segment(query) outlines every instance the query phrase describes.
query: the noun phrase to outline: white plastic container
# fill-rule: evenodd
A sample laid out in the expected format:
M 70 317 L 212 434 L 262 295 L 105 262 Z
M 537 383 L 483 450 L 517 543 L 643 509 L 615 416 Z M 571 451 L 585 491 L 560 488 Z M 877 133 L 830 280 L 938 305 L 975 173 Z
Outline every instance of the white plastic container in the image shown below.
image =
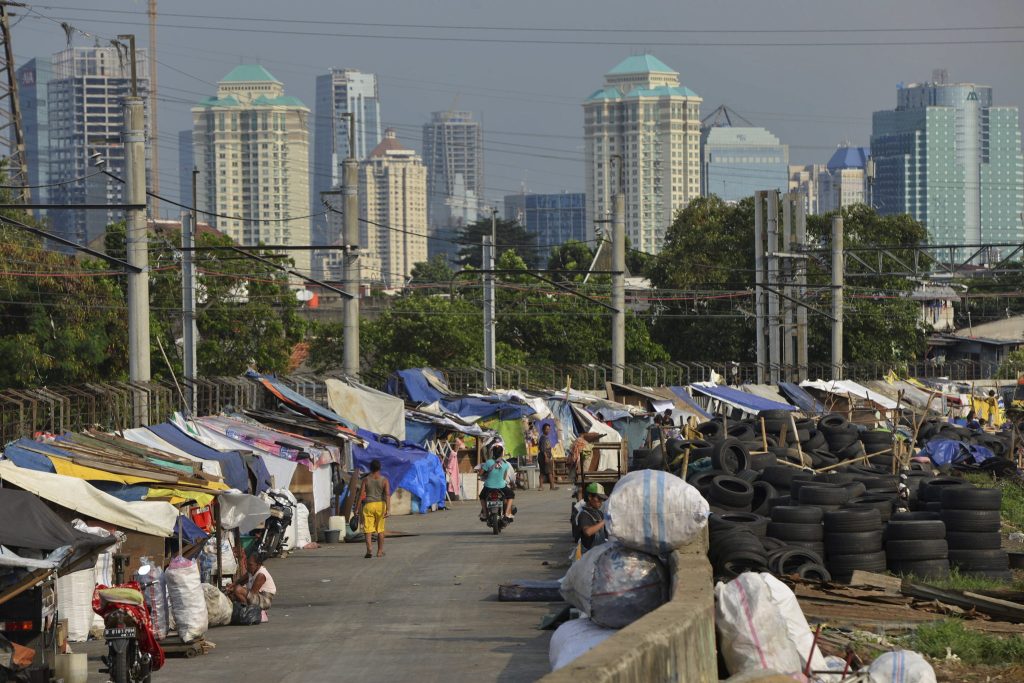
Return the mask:
M 347 525 L 347 520 L 345 516 L 330 516 L 328 519 L 328 530 L 337 530 L 344 531 Z
M 460 473 L 461 485 L 462 492 L 461 497 L 462 500 L 474 500 L 478 499 L 479 495 L 478 476 L 476 472 L 470 472 L 468 473 Z
M 74 653 L 72 654 L 57 654 L 55 658 L 54 674 L 56 680 L 62 680 L 66 683 L 87 683 L 88 679 L 88 655 L 85 653 Z

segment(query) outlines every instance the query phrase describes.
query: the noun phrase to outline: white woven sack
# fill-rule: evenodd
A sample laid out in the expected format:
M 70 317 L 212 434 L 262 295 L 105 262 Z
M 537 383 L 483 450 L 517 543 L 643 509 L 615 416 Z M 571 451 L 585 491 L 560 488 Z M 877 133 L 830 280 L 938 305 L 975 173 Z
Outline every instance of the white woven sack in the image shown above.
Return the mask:
M 59 577 L 56 582 L 57 604 L 58 618 L 67 620 L 68 628 L 67 641 L 72 642 L 82 642 L 88 639 L 93 619 L 92 599 L 95 587 L 95 576 L 93 568 L 89 568 Z
M 936 683 L 936 676 L 932 667 L 919 653 L 912 651 L 900 650 L 886 653 L 877 658 L 870 666 L 868 670 L 871 683 Z
M 303 503 L 299 503 L 295 511 L 296 517 L 296 545 L 300 550 L 312 542 L 309 523 L 309 508 Z
M 230 624 L 233 606 L 229 598 L 220 590 L 216 587 L 212 585 L 204 583 L 202 586 L 208 614 L 208 623 L 209 627 L 228 625 Z
M 564 667 L 596 646 L 617 632 L 617 630 L 601 627 L 585 617 L 572 619 L 559 626 L 552 635 L 549 645 L 549 661 L 553 671 Z
M 787 675 L 800 675 L 803 665 L 796 645 L 790 640 L 785 617 L 772 597 L 771 591 L 761 574 L 747 572 L 728 583 L 720 583 L 715 587 L 716 599 L 716 625 L 720 636 L 719 641 L 722 655 L 729 673 L 733 676 L 750 671 L 771 670 Z
M 185 642 L 190 642 L 202 636 L 208 629 L 209 618 L 198 567 L 195 562 L 178 557 L 174 559 L 163 574 L 167 595 L 179 637 Z
M 627 474 L 616 484 L 605 505 L 606 522 L 609 534 L 628 547 L 658 555 L 665 555 L 696 540 L 707 523 L 709 506 L 697 489 L 667 471 L 642 470 Z
M 811 654 L 811 670 L 816 671 L 821 671 L 828 668 L 826 659 L 815 644 L 815 638 L 792 589 L 768 572 L 759 574 L 765 582 L 770 594 L 772 602 L 777 606 L 786 622 L 787 631 L 790 640 L 799 652 L 802 662 L 806 665 L 808 654 Z

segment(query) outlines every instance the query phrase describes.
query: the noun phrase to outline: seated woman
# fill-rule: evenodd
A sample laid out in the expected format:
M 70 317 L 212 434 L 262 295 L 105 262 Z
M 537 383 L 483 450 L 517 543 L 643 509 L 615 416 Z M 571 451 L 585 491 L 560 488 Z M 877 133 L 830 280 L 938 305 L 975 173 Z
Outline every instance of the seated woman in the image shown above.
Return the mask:
M 226 589 L 228 596 L 238 603 L 257 606 L 265 610 L 270 608 L 272 601 L 276 594 L 276 586 L 273 579 L 268 571 L 263 565 L 263 558 L 256 554 L 247 556 L 246 563 L 246 573 L 237 581 L 229 585 Z

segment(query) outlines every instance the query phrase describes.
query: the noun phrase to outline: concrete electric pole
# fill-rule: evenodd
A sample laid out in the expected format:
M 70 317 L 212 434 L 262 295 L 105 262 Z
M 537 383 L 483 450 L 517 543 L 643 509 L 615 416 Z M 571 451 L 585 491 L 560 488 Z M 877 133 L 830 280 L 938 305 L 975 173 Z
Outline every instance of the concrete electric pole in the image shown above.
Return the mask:
M 358 379 L 360 371 L 360 306 L 361 268 L 358 249 L 346 249 L 343 259 L 344 269 L 344 290 L 352 296 L 345 298 L 343 313 L 343 370 L 346 376 Z M 355 153 L 355 117 L 353 113 L 344 113 L 341 117 L 349 119 L 348 154 L 343 163 L 343 242 L 346 246 L 359 244 L 358 162 Z
M 832 360 L 832 374 L 833 380 L 839 380 L 843 378 L 843 318 L 844 296 L 844 257 L 843 250 L 844 236 L 843 219 L 840 214 L 832 218 L 832 313 L 833 319 L 831 344 Z
M 623 162 L 619 156 L 618 182 L 616 192 L 613 198 L 612 235 L 612 266 L 611 305 L 614 309 L 612 316 L 612 380 L 617 383 L 624 382 L 625 352 L 625 196 L 623 185 Z
M 484 292 L 483 328 L 484 340 L 484 385 L 487 390 L 495 387 L 496 367 L 496 331 L 495 276 L 493 272 L 488 272 L 483 275 Z M 493 236 L 483 235 L 482 240 L 482 265 L 485 270 L 491 271 L 495 270 L 495 244 Z M 492 221 L 492 234 L 495 229 Z
M 135 35 L 117 36 L 129 41 L 131 60 L 131 93 L 124 103 L 125 187 L 126 203 L 135 207 L 126 210 L 126 247 L 128 263 L 140 269 L 137 273 L 128 273 L 127 295 L 129 338 L 129 376 L 131 382 L 148 382 L 151 378 L 150 355 L 149 287 L 148 240 L 145 210 L 146 201 L 145 136 L 145 124 L 143 100 L 138 96 L 135 43 Z M 148 405 L 142 405 L 137 415 L 141 424 L 148 424 Z
M 184 211 L 181 215 L 182 274 L 183 357 L 184 377 L 186 388 L 187 411 L 192 415 L 196 415 L 196 397 L 195 392 L 197 331 L 195 305 L 195 292 L 196 280 L 193 265 L 193 256 L 195 244 L 194 237 L 196 226 L 193 215 Z

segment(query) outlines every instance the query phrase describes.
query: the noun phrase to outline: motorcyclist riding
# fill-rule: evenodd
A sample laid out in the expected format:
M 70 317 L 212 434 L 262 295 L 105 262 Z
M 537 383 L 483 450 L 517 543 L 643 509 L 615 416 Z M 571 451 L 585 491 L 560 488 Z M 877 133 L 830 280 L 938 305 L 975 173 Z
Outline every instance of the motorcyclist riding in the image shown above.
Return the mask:
M 490 453 L 490 458 L 478 466 L 485 478 L 483 489 L 480 496 L 481 508 L 481 521 L 486 521 L 486 503 L 488 490 L 501 490 L 504 495 L 505 517 L 511 520 L 513 516 L 512 508 L 515 495 L 514 489 L 508 484 L 509 480 L 514 481 L 514 471 L 510 463 L 505 460 L 503 444 L 498 442 L 491 446 Z

